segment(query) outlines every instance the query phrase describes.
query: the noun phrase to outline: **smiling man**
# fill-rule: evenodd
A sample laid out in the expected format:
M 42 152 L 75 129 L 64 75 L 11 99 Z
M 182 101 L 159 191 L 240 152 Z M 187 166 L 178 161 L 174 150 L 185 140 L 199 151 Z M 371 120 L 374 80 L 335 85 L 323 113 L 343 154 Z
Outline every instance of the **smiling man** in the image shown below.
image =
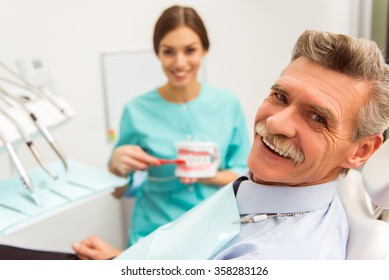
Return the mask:
M 337 177 L 347 174 L 348 169 L 360 167 L 383 143 L 383 132 L 389 127 L 389 68 L 376 44 L 366 39 L 355 39 L 345 35 L 316 31 L 306 31 L 299 38 L 293 50 L 291 62 L 272 86 L 269 94 L 257 111 L 254 126 L 254 140 L 248 160 L 248 171 L 237 179 L 229 186 L 222 188 L 212 196 L 176 220 L 157 229 L 122 253 L 98 237 L 77 243 L 73 247 L 78 257 L 85 259 L 108 259 L 119 255 L 118 259 L 333 259 L 345 259 L 348 234 L 347 219 L 342 205 L 336 194 Z
M 271 88 L 270 93 L 256 113 L 254 142 L 248 160 L 249 172 L 234 182 L 237 203 L 242 223 L 239 234 L 213 256 L 218 259 L 344 259 L 346 255 L 346 247 L 348 236 L 347 220 L 341 203 L 336 194 L 336 179 L 350 169 L 360 167 L 379 148 L 383 141 L 382 133 L 389 125 L 389 71 L 380 51 L 374 43 L 368 40 L 356 39 L 343 35 L 314 31 L 307 31 L 300 36 L 294 48 L 291 62 Z
M 306 31 L 299 38 L 293 50 L 291 62 L 272 86 L 269 94 L 257 111 L 254 126 L 254 140 L 248 159 L 249 171 L 233 182 L 230 188 L 226 187 L 176 221 L 157 230 L 120 255 L 119 259 L 272 259 L 345 259 L 348 234 L 347 219 L 342 205 L 336 194 L 337 178 L 352 168 L 359 168 L 383 143 L 383 133 L 389 125 L 389 68 L 376 44 L 369 40 L 353 38 L 345 35 L 316 31 Z M 77 244 L 76 252 L 84 258 L 109 258 L 117 253 L 107 244 L 97 238 L 93 244 Z

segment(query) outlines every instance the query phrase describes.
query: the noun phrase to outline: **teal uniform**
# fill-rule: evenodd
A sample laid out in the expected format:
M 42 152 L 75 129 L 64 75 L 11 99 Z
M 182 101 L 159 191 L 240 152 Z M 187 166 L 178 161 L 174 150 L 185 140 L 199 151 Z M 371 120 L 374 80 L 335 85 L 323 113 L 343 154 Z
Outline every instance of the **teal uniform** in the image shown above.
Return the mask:
M 177 157 L 175 143 L 182 141 L 211 141 L 217 144 L 220 151 L 220 170 L 229 169 L 239 174 L 243 173 L 247 168 L 246 163 L 250 145 L 244 116 L 237 97 L 231 92 L 202 84 L 199 96 L 193 100 L 185 103 L 171 103 L 162 98 L 156 89 L 136 97 L 127 103 L 122 114 L 119 139 L 115 147 L 126 145 L 138 145 L 149 154 L 158 158 L 173 159 Z M 175 165 L 162 165 L 157 167 L 153 166 L 148 170 L 146 178 L 137 190 L 134 208 L 132 213 L 129 245 L 134 244 L 138 239 L 147 235 L 160 226 L 174 220 L 199 203 L 217 191 L 219 187 L 196 183 L 188 185 L 182 184 L 179 178 L 174 176 Z

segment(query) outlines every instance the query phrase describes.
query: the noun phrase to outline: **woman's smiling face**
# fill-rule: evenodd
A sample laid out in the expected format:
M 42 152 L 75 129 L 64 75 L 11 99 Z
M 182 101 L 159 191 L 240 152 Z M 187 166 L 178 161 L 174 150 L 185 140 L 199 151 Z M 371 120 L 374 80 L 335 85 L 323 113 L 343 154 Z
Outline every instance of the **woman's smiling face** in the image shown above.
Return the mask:
M 197 33 L 187 26 L 181 26 L 166 34 L 162 39 L 159 46 L 158 57 L 161 62 L 164 71 L 168 79 L 169 84 L 174 87 L 185 87 L 192 84 L 197 81 L 197 74 L 202 60 L 206 53 L 206 51 L 203 47 L 200 38 Z

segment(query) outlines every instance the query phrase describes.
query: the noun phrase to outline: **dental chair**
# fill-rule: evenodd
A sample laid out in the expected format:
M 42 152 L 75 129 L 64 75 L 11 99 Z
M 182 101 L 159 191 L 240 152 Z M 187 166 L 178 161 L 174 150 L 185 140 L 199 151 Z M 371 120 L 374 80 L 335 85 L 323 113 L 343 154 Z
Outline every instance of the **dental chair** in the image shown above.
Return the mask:
M 347 175 L 339 180 L 337 191 L 346 211 L 347 217 L 349 224 L 349 237 L 347 247 L 346 259 L 353 260 L 380 260 L 384 259 L 389 260 L 389 222 L 380 219 L 384 216 L 382 212 L 389 210 L 389 139 L 380 148 L 365 164 L 361 170 L 350 170 Z

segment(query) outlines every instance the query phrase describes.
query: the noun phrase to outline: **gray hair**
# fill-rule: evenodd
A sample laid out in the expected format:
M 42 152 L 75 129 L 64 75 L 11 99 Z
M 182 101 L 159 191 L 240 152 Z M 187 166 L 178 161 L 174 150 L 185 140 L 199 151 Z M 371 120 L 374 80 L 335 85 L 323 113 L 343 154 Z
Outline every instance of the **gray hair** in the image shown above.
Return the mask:
M 389 125 L 389 67 L 385 62 L 384 58 L 381 51 L 375 42 L 365 39 L 358 39 L 345 35 L 311 30 L 307 30 L 301 35 L 294 47 L 292 54 L 292 61 L 302 56 L 324 67 L 341 73 L 353 78 L 368 81 L 370 86 L 370 92 L 367 100 L 360 110 L 353 134 L 353 142 L 364 137 L 383 133 Z

